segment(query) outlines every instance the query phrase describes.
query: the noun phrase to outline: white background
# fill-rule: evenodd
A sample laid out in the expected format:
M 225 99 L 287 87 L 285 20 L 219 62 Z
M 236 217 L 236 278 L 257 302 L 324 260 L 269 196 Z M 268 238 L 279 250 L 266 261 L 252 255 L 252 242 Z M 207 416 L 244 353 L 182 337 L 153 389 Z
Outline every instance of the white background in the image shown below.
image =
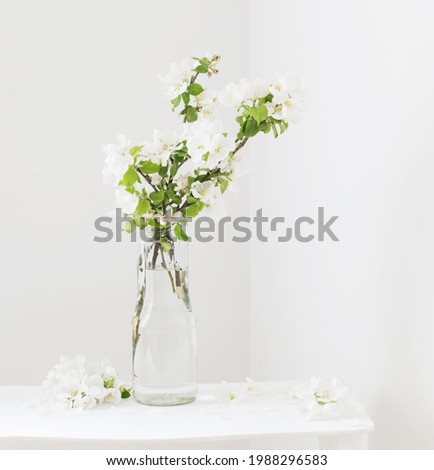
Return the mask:
M 434 440 L 433 303 L 432 246 L 433 152 L 432 111 L 434 103 L 432 8 L 428 1 L 246 1 L 72 2 L 3 0 L 0 4 L 0 124 L 2 163 L 0 186 L 2 217 L 0 325 L 0 384 L 38 384 L 60 354 L 84 353 L 90 360 L 109 356 L 125 377 L 130 371 L 130 323 L 135 297 L 135 247 L 128 243 L 95 244 L 94 219 L 112 210 L 112 190 L 101 183 L 102 143 L 113 141 L 119 132 L 138 142 L 149 138 L 154 127 L 171 127 L 177 120 L 160 94 L 157 75 L 166 72 L 170 61 L 215 50 L 222 54 L 221 75 L 213 80 L 215 88 L 246 75 L 267 77 L 290 70 L 305 78 L 309 105 L 304 121 L 274 143 L 272 136 L 260 136 L 248 151 L 253 167 L 240 192 L 226 198 L 230 214 L 252 213 L 261 206 L 269 216 L 285 216 L 289 222 L 302 215 L 315 217 L 318 206 L 325 206 L 327 215 L 340 215 L 334 227 L 341 242 L 220 244 L 193 244 L 191 251 L 191 279 L 193 304 L 199 324 L 200 381 L 241 380 L 248 374 L 258 379 L 307 378 L 314 374 L 337 375 L 351 384 L 377 425 L 371 444 L 378 448 L 432 448 Z

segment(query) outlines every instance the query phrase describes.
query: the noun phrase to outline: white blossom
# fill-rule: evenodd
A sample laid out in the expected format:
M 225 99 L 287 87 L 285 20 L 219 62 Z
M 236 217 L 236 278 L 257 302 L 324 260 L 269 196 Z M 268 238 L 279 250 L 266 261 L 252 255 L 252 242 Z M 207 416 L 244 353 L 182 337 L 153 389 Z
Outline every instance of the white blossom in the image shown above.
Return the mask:
M 220 103 L 224 106 L 231 107 L 238 107 L 241 103 L 244 98 L 240 86 L 234 83 L 229 83 L 219 94 L 219 99 Z
M 205 154 L 209 151 L 212 136 L 223 132 L 223 126 L 221 122 L 217 120 L 213 120 L 203 119 L 204 120 L 197 121 L 187 127 L 187 138 L 186 143 L 189 154 L 193 160 L 197 162 L 201 160 Z
M 91 397 L 97 402 L 103 402 L 107 394 L 107 390 L 104 387 L 104 380 L 101 374 L 93 374 L 91 375 L 85 375 L 82 380 L 85 389 L 87 394 Z
M 344 385 L 336 378 L 329 380 L 325 380 L 318 377 L 312 377 L 310 382 L 309 397 L 307 401 L 306 406 L 309 418 L 328 417 L 337 417 L 341 415 L 348 403 L 349 393 L 349 387 Z
M 206 161 L 206 168 L 214 168 L 221 164 L 228 158 L 230 153 L 235 149 L 235 141 L 228 137 L 222 134 L 215 134 L 210 140 L 208 149 L 209 155 Z
M 270 88 L 268 83 L 260 79 L 255 79 L 252 83 L 245 78 L 240 80 L 240 84 L 239 86 L 241 94 L 244 100 L 249 100 L 254 101 L 263 98 L 269 94 Z
M 191 186 L 191 191 L 194 197 L 199 199 L 206 204 L 211 204 L 216 196 L 217 196 L 216 189 L 212 181 L 207 181 L 203 182 L 195 181 Z
M 213 116 L 217 114 L 217 92 L 214 90 L 207 90 L 207 89 L 198 95 L 193 97 L 193 103 L 195 107 L 199 108 L 199 115 L 200 117 L 208 119 Z
M 107 144 L 102 147 L 102 151 L 108 155 L 121 154 L 128 154 L 129 150 L 131 146 L 131 141 L 128 141 L 125 135 L 117 135 L 118 143 L 116 144 Z
M 188 135 L 186 143 L 189 154 L 194 162 L 196 162 L 198 168 L 214 168 L 224 161 L 235 148 L 235 141 L 223 133 L 223 127 L 220 121 L 214 120 L 213 121 L 204 119 L 191 125 L 188 130 Z
M 98 364 L 92 364 L 86 365 L 84 356 L 77 356 L 70 358 L 62 356 L 59 363 L 55 365 L 48 375 L 42 386 L 43 394 L 42 398 L 48 403 L 51 408 L 64 410 L 75 409 L 83 410 L 92 408 L 98 404 L 107 403 L 117 403 L 121 400 L 123 391 L 128 389 L 124 383 L 118 378 L 116 370 L 105 360 Z
M 123 386 L 123 382 L 121 382 L 116 379 L 113 384 L 113 386 L 107 389 L 106 392 L 107 392 L 105 396 L 104 401 L 106 403 L 116 404 L 121 402 L 122 398 L 121 393 L 121 387 Z
M 160 130 L 155 129 L 153 133 L 153 141 L 144 145 L 143 152 L 153 161 L 151 162 L 165 166 L 167 163 L 172 152 L 179 147 L 184 131 L 179 128 L 174 130 L 170 129 Z
M 243 387 L 237 384 L 233 384 L 225 382 L 221 382 L 214 391 L 214 396 L 219 402 L 224 403 L 229 403 L 233 404 L 237 403 L 241 401 L 245 393 L 245 391 Z
M 247 377 L 246 380 L 246 391 L 250 393 L 252 393 L 256 392 L 257 385 L 256 384 L 254 380 L 249 377 Z
M 179 168 L 175 176 L 174 177 L 174 181 L 176 185 L 179 190 L 184 191 L 188 186 L 189 177 L 195 176 L 195 172 L 198 167 L 197 162 L 191 159 L 183 163 Z
M 138 202 L 138 196 L 127 191 L 123 188 L 120 188 L 115 191 L 115 195 L 116 207 L 121 208 L 123 213 L 129 215 L 133 214 L 137 206 Z
M 227 215 L 227 211 L 222 199 L 215 198 L 208 206 L 204 208 L 200 215 L 203 217 L 207 217 L 212 219 L 215 221 L 217 221 L 221 219 Z
M 270 116 L 280 119 L 295 123 L 300 121 L 304 107 L 304 100 L 302 88 L 300 81 L 292 75 L 287 75 L 277 78 L 279 79 L 275 83 L 271 85 L 270 90 L 273 96 L 273 100 L 266 104 Z
M 167 75 L 158 77 L 163 84 L 164 82 L 163 93 L 171 100 L 172 100 L 181 94 L 186 91 L 192 75 L 195 64 L 194 59 L 185 59 L 178 63 L 172 63 L 170 67 L 170 71 Z
M 102 173 L 104 182 L 109 185 L 117 186 L 130 165 L 133 163 L 134 159 L 129 153 L 131 142 L 127 141 L 126 137 L 122 135 L 118 135 L 118 144 L 111 144 L 105 145 L 101 148 L 107 155 L 105 162 L 105 166 Z
M 237 152 L 231 156 L 227 161 L 222 162 L 221 169 L 222 173 L 226 174 L 230 174 L 231 181 L 229 183 L 228 190 L 232 192 L 238 192 L 239 186 L 239 180 L 244 176 L 249 173 L 250 169 L 249 161 L 243 152 Z

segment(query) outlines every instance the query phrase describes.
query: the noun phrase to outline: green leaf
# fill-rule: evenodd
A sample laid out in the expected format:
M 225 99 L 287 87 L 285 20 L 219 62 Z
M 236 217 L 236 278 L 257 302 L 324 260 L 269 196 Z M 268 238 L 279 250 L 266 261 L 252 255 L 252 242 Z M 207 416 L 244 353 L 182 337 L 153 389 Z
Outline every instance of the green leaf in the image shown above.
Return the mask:
M 130 221 L 125 221 L 123 225 L 123 231 L 128 232 L 126 233 L 131 233 L 135 230 L 136 226 L 135 222 L 132 220 Z
M 149 197 L 153 203 L 157 205 L 163 202 L 165 194 L 165 192 L 163 191 L 156 191 L 149 194 Z
M 115 377 L 111 377 L 110 379 L 105 379 L 104 382 L 104 388 L 112 388 L 114 387 Z
M 165 177 L 167 175 L 168 171 L 168 166 L 162 167 L 164 166 L 160 167 L 159 171 L 158 172 L 161 177 Z
M 189 204 L 193 204 L 197 202 L 197 199 L 195 197 L 191 196 L 187 196 L 187 201 Z
M 187 122 L 192 123 L 190 122 L 195 122 L 197 119 L 198 118 L 196 109 L 194 107 L 190 106 L 189 105 L 186 109 L 186 118 Z
M 135 182 L 139 182 L 140 180 L 138 175 L 134 167 L 130 165 L 128 169 L 125 173 L 122 179 L 119 184 L 125 186 L 130 187 L 128 186 L 133 186 Z
M 220 188 L 222 193 L 224 193 L 227 189 L 229 184 L 229 180 L 228 179 L 224 177 L 220 177 L 219 180 Z
M 188 218 L 192 218 L 198 215 L 198 214 L 203 207 L 198 203 L 201 201 L 197 201 L 197 202 L 187 207 L 185 211 L 185 216 Z
M 139 153 L 142 150 L 143 146 L 143 145 L 139 146 L 133 146 L 130 150 L 129 152 L 131 156 L 135 158 Z
M 284 133 L 287 129 L 288 127 L 288 123 L 286 121 L 280 120 L 278 123 L 280 130 L 280 134 Z
M 175 161 L 171 166 L 170 171 L 170 176 L 173 177 L 175 176 L 179 167 L 179 163 Z
M 178 163 L 180 163 L 184 161 L 186 157 L 187 156 L 181 153 L 177 152 L 172 156 L 174 156 L 174 160 Z
M 271 130 L 271 126 L 270 122 L 266 121 L 263 121 L 259 126 L 259 130 L 266 134 Z
M 252 137 L 256 135 L 259 131 L 259 126 L 256 120 L 254 119 L 250 118 L 246 121 L 246 125 L 244 131 L 246 137 Z
M 274 137 L 275 138 L 279 137 L 278 136 L 278 133 L 275 122 L 271 122 L 271 127 L 273 131 Z
M 178 95 L 177 97 L 172 100 L 171 99 L 172 106 L 173 104 L 173 109 L 174 109 L 180 104 L 181 100 L 181 95 Z
M 189 237 L 188 236 L 185 232 L 180 224 L 176 224 L 174 229 L 174 233 L 178 240 L 185 241 L 189 241 Z
M 128 399 L 131 395 L 131 394 L 130 390 L 129 390 L 125 388 L 123 388 L 121 392 L 121 398 L 124 399 Z
M 170 200 L 179 205 L 180 204 L 182 203 L 182 198 L 175 193 L 174 190 L 168 190 L 167 189 L 166 194 Z
M 136 226 L 137 227 L 140 229 L 144 228 L 145 224 L 145 221 L 142 219 L 143 218 L 135 213 L 133 215 L 133 219 Z
M 190 94 L 194 96 L 196 96 L 203 92 L 204 90 L 204 89 L 200 84 L 196 83 L 193 83 L 188 86 L 187 91 Z
M 151 208 L 150 201 L 147 199 L 141 199 L 138 204 L 136 208 L 135 213 L 136 215 L 141 216 L 145 214 L 146 213 L 148 213 Z
M 189 93 L 185 92 L 181 94 L 182 98 L 182 99 L 185 105 L 188 105 L 190 101 L 190 97 Z
M 197 59 L 201 65 L 208 66 L 210 65 L 210 60 L 206 57 L 202 57 L 204 58 Z
M 149 160 L 147 160 L 140 163 L 140 167 L 141 171 L 145 174 L 152 174 L 158 172 L 160 169 L 160 165 L 156 164 Z
M 250 114 L 256 121 L 259 124 L 266 119 L 268 115 L 268 111 L 265 105 L 263 103 L 256 108 L 257 107 L 249 107 L 248 110 Z
M 208 73 L 209 67 L 210 66 L 204 65 L 198 65 L 194 70 L 198 73 Z

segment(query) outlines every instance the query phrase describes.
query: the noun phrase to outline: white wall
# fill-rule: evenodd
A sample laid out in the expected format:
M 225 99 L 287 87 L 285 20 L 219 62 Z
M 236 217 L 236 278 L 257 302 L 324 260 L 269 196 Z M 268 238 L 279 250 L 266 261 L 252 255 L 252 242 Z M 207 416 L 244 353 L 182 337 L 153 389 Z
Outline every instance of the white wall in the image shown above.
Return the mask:
M 309 103 L 306 119 L 277 142 L 267 136 L 250 153 L 255 166 L 251 176 L 251 209 L 261 207 L 270 215 L 286 216 L 291 221 L 301 215 L 315 216 L 317 206 L 325 206 L 327 214 L 341 216 L 334 225 L 341 242 L 269 244 L 255 243 L 252 253 L 252 374 L 259 379 L 336 375 L 349 382 L 365 404 L 377 427 L 371 443 L 375 448 L 434 448 L 434 348 L 432 341 L 434 331 L 433 248 L 434 224 L 432 214 L 434 168 L 433 153 L 434 66 L 433 62 L 434 32 L 432 25 L 433 3 L 420 1 L 379 1 L 309 0 L 275 1 L 266 8 L 263 1 L 255 0 L 251 3 L 251 72 L 253 77 L 269 70 L 292 71 L 305 77 Z
M 205 5 L 200 0 L 147 2 L 141 1 L 76 1 L 72 2 L 3 0 L 0 9 L 0 122 L 2 169 L 0 175 L 0 202 L 2 211 L 0 257 L 0 384 L 39 384 L 60 354 L 82 353 L 92 360 L 108 356 L 126 377 L 130 374 L 130 325 L 136 293 L 135 269 L 136 255 L 133 245 L 116 243 L 98 244 L 93 242 L 95 217 L 108 214 L 114 203 L 113 189 L 102 185 L 101 174 L 104 158 L 100 145 L 113 141 L 119 132 L 138 142 L 150 138 L 153 127 L 164 128 L 173 125 L 177 118 L 171 114 L 170 105 L 161 94 L 157 76 L 166 72 L 171 61 L 216 50 L 222 54 L 221 75 L 213 79 L 216 89 L 248 72 L 247 44 L 222 34 L 222 25 L 244 38 L 248 37 L 247 1 L 225 0 Z M 192 302 L 199 324 L 199 372 L 201 381 L 243 379 L 249 372 L 249 340 L 248 333 L 249 295 L 248 276 L 248 247 L 217 244 L 192 246 L 191 265 Z M 245 211 L 248 204 L 248 191 L 244 190 L 230 201 L 231 212 Z

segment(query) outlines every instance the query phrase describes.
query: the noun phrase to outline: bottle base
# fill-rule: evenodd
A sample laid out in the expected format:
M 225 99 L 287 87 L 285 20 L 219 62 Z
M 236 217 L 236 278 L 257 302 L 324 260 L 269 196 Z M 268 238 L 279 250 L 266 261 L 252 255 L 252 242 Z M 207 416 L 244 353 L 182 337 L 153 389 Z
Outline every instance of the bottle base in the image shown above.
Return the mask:
M 161 391 L 159 392 L 147 390 L 140 390 L 141 387 L 134 387 L 133 394 L 135 401 L 141 404 L 153 406 L 173 406 L 190 403 L 196 400 L 197 393 L 197 389 L 186 391 L 169 391 L 165 392 Z

